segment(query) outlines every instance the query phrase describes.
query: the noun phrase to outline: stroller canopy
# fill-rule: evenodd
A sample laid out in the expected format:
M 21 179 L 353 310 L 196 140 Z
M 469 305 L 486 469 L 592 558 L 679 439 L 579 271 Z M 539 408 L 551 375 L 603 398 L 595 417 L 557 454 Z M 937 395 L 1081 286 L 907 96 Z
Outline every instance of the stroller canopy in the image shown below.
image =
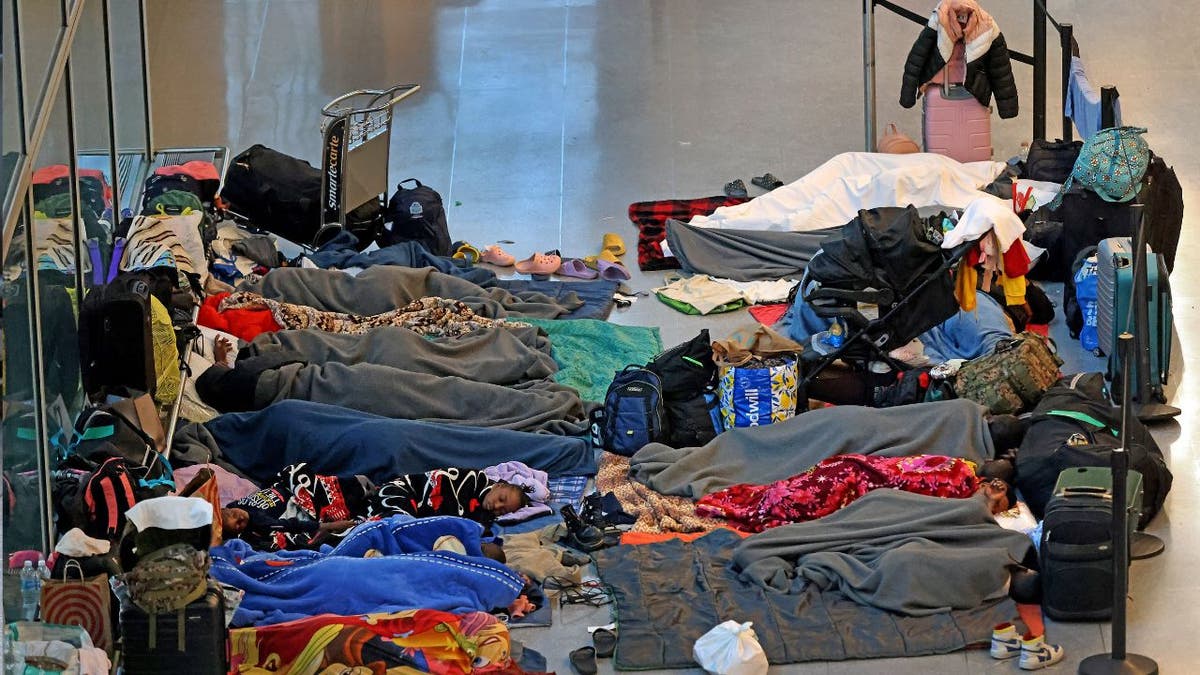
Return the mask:
M 824 242 L 818 255 L 814 256 L 807 268 L 808 277 L 826 286 L 845 290 L 892 289 L 898 297 L 905 295 L 926 276 L 939 268 L 944 260 L 939 244 L 930 241 L 926 233 L 927 221 L 920 217 L 915 207 L 903 208 L 890 207 L 859 211 L 858 217 L 843 226 L 839 238 Z M 938 223 L 943 216 L 939 214 L 930 220 Z
M 943 322 L 958 311 L 949 269 L 961 252 L 957 251 L 947 256 L 929 233 L 940 233 L 941 214 L 928 220 L 921 218 L 914 206 L 903 208 L 882 208 L 860 211 L 857 218 L 843 226 L 840 238 L 827 241 L 808 264 L 805 283 L 816 280 L 820 287 L 804 288 L 804 297 L 820 317 L 846 317 L 853 327 L 866 327 L 868 340 L 887 351 L 903 345 L 926 330 Z M 870 321 L 854 308 L 855 303 L 879 304 L 879 321 Z

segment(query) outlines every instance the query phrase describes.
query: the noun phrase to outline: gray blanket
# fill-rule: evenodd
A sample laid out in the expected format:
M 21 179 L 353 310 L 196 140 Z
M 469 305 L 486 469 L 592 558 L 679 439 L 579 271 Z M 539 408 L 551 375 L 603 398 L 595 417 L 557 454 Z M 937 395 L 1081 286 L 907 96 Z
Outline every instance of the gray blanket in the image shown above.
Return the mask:
M 521 292 L 514 294 L 500 288 L 485 289 L 467 280 L 438 272 L 432 268 L 416 268 L 385 266 L 374 266 L 355 276 L 336 270 L 282 268 L 273 270 L 259 280 L 241 283 L 237 289 L 259 293 L 265 297 L 308 306 L 322 310 L 364 315 L 382 314 L 424 297 L 438 297 L 461 300 L 479 314 L 488 318 L 519 317 L 557 318 L 584 304 L 573 294 L 568 294 L 560 301 L 538 292 Z
M 334 362 L 349 365 L 364 363 L 435 375 L 460 377 L 468 379 L 483 377 L 489 382 L 501 384 L 547 379 L 557 373 L 558 367 L 551 355 L 550 341 L 534 327 L 486 329 L 459 338 L 430 340 L 404 328 L 387 326 L 362 334 L 341 334 L 312 329 L 261 333 L 244 350 L 243 357 L 288 351 L 300 354 L 310 363 L 321 364 Z
M 632 476 L 660 493 L 697 498 L 739 483 L 765 484 L 804 472 L 820 461 L 836 455 L 852 453 L 892 457 L 937 454 L 980 462 L 995 456 L 984 416 L 985 408 L 971 401 L 952 400 L 880 409 L 855 406 L 838 406 L 810 411 L 783 422 L 765 426 L 731 429 L 702 447 L 678 449 L 656 443 L 645 446 L 630 459 Z
M 1017 613 L 1011 600 L 1004 599 L 967 610 L 956 610 L 918 617 L 899 615 L 854 602 L 836 590 L 820 590 L 813 584 L 794 594 L 770 592 L 740 579 L 730 565 L 730 554 L 740 538 L 729 530 L 718 530 L 693 542 L 671 541 L 633 546 L 619 546 L 595 553 L 598 574 L 613 593 L 616 617 L 620 627 L 614 665 L 619 669 L 652 669 L 693 667 L 692 646 L 699 637 L 724 620 L 750 621 L 769 660 L 772 664 L 913 656 L 952 652 L 973 644 L 988 643 L 994 624 L 1013 620 Z
M 685 271 L 744 281 L 771 280 L 790 277 L 798 278 L 803 274 L 809 260 L 819 250 L 823 240 L 841 231 L 838 227 L 805 232 L 757 231 L 694 227 L 676 220 L 668 220 L 666 224 L 666 238 L 671 251 Z
M 575 389 L 544 380 L 514 384 L 488 382 L 500 377 L 480 370 L 474 379 L 412 372 L 371 364 L 348 365 L 339 363 L 313 364 L 294 363 L 265 371 L 259 376 L 254 393 L 255 409 L 261 409 L 275 402 L 292 399 L 334 405 L 391 418 L 448 423 L 565 435 L 581 434 L 588 429 L 587 410 Z
M 1010 577 L 1010 566 L 1020 564 L 1033 545 L 1027 535 L 997 526 L 982 495 L 965 499 L 948 499 L 892 490 L 874 490 L 836 513 L 814 521 L 781 526 L 747 538 L 734 549 L 732 561 L 740 579 L 776 591 L 797 592 L 811 583 L 822 589 L 835 589 L 863 605 L 914 616 L 925 616 L 950 610 L 973 608 L 1001 594 Z

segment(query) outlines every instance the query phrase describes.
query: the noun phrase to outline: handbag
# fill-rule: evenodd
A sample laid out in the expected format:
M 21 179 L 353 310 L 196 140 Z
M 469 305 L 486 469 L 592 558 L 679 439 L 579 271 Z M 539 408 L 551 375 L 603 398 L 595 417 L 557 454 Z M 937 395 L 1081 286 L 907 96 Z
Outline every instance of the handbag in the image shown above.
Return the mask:
M 992 354 L 971 361 L 963 365 L 956 375 L 954 389 L 958 397 L 975 401 L 986 406 L 991 414 L 1015 414 L 1031 408 L 1036 405 L 1045 391 L 1056 383 L 1060 376 L 1059 367 L 1063 362 L 1052 349 L 1050 339 L 1029 331 L 998 343 Z
M 107 574 L 98 575 L 89 579 L 84 577 L 81 567 L 77 561 L 71 560 L 63 568 L 62 578 L 45 580 L 41 592 L 41 611 L 43 620 L 50 624 L 79 626 L 87 632 L 95 646 L 111 654 L 113 646 L 112 634 L 111 595 Z M 79 579 L 67 579 L 72 568 L 78 573 Z
M 1083 141 L 1049 141 L 1041 139 L 1035 139 L 1030 146 L 1025 165 L 1025 177 L 1032 180 L 1062 183 L 1071 175 L 1073 168 L 1083 146 Z

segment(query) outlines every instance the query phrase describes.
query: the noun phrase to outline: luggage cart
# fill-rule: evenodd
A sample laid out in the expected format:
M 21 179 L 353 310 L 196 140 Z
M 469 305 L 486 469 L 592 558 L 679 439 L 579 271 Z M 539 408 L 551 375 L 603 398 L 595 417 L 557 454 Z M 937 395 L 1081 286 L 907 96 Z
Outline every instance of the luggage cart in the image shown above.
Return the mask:
M 339 229 L 347 225 L 347 214 L 374 201 L 379 207 L 377 212 L 381 215 L 389 187 L 388 173 L 392 111 L 393 106 L 420 90 L 420 84 L 397 85 L 385 90 L 356 90 L 335 98 L 322 108 L 323 155 L 321 201 L 321 228 L 315 240 L 319 240 L 331 230 Z

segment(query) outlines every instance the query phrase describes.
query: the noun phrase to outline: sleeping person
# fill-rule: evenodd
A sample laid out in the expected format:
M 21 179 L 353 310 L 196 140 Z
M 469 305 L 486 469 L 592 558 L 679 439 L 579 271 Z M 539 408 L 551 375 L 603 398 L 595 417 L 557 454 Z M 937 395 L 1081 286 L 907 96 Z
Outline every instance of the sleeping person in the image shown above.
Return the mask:
M 361 475 L 348 479 L 316 474 L 304 462 L 283 467 L 273 483 L 247 496 L 229 503 L 221 510 L 223 531 L 226 538 L 239 537 L 256 549 L 264 551 L 315 549 L 328 538 L 338 536 L 363 520 L 368 496 L 374 490 L 370 481 Z
M 499 517 L 516 511 L 531 504 L 530 496 L 524 488 L 507 482 L 491 479 L 481 470 L 458 468 L 445 468 L 401 476 L 382 484 L 369 501 L 367 513 L 370 518 L 384 518 L 403 513 L 418 518 L 434 516 L 457 516 L 487 525 Z
M 823 460 L 808 471 L 765 485 L 738 484 L 702 497 L 697 504 L 697 515 L 725 518 L 740 531 L 756 532 L 786 524 L 815 520 L 838 511 L 872 490 L 893 489 L 925 495 L 950 498 L 967 498 L 979 494 L 987 501 L 991 512 L 996 515 L 1012 508 L 1013 501 L 1007 481 L 1012 477 L 1012 463 L 1007 460 L 989 460 L 979 466 L 965 459 L 935 455 L 921 455 L 910 457 L 891 457 L 845 454 Z

